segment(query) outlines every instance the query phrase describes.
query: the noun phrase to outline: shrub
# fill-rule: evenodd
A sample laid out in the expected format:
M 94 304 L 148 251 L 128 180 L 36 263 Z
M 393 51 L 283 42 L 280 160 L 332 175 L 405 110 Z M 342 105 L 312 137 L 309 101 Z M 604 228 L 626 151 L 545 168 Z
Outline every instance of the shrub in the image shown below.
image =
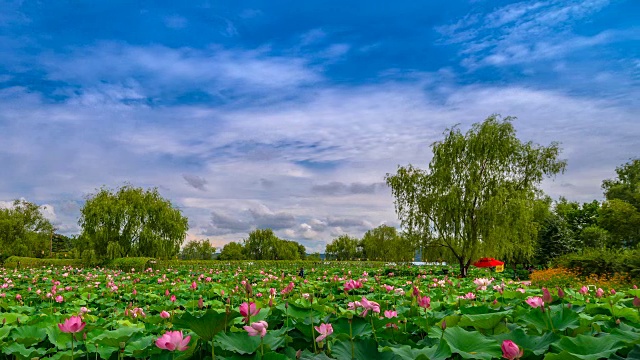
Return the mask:
M 35 258 L 12 256 L 5 260 L 4 266 L 7 268 L 17 268 L 49 266 L 53 266 L 58 267 L 66 266 L 81 267 L 83 264 L 81 260 L 73 259 L 53 259 Z
M 132 268 L 141 271 L 153 266 L 152 265 L 152 261 L 155 259 L 148 257 L 129 257 L 125 258 L 117 258 L 110 261 L 106 263 L 106 267 L 127 271 L 131 270 Z

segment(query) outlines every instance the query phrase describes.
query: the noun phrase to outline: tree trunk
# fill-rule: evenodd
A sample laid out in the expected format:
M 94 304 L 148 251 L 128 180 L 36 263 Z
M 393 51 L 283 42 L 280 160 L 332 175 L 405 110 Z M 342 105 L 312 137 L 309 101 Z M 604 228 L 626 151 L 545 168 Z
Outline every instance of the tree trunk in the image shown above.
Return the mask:
M 460 269 L 460 273 L 461 277 L 466 278 L 467 276 L 467 272 L 471 262 L 471 259 L 468 260 L 465 265 L 464 259 L 460 258 L 459 261 Z

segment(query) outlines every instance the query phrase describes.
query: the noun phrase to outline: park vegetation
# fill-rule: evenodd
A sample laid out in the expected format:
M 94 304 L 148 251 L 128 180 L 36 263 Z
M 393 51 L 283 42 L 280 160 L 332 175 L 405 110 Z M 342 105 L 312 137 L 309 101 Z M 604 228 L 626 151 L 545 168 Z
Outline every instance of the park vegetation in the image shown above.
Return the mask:
M 562 173 L 567 164 L 561 157 L 560 144 L 541 145 L 518 139 L 512 117 L 502 118 L 496 115 L 474 125 L 464 134 L 457 126 L 446 130 L 443 139 L 432 144 L 433 157 L 425 169 L 412 165 L 399 166 L 396 173 L 386 175 L 385 179 L 394 197 L 400 228 L 383 225 L 369 230 L 360 238 L 345 234 L 329 240 L 324 253 L 328 260 L 365 260 L 400 262 L 417 260 L 440 261 L 457 264 L 459 273 L 465 276 L 471 263 L 480 257 L 502 258 L 512 267 L 578 264 L 581 257 L 607 253 L 611 259 L 633 258 L 640 243 L 640 159 L 632 159 L 616 168 L 617 178 L 602 181 L 604 200 L 579 203 L 561 197 L 555 200 L 544 194 L 540 186 L 543 179 Z M 103 264 L 118 258 L 136 257 L 195 260 L 286 260 L 321 259 L 320 253 L 308 255 L 304 246 L 292 240 L 279 238 L 271 229 L 254 229 L 245 237 L 216 250 L 208 239 L 185 241 L 189 221 L 176 206 L 161 196 L 157 189 L 144 189 L 127 184 L 117 189 L 101 188 L 86 198 L 78 223 L 81 229 L 79 234 L 71 236 L 59 234 L 37 205 L 23 199 L 15 201 L 12 206 L 0 209 L 0 261 L 10 256 L 77 259 L 88 265 Z M 638 268 L 624 270 L 637 275 Z M 624 267 L 620 264 L 609 265 L 616 269 Z

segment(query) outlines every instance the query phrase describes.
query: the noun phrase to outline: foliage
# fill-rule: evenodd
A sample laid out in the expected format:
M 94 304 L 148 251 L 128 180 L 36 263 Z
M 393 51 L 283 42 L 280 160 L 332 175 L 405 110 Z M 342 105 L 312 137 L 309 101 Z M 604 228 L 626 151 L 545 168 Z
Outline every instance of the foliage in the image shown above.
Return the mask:
M 603 203 L 600 213 L 599 221 L 599 225 L 611 234 L 609 244 L 609 246 L 629 248 L 633 248 L 640 245 L 640 212 L 631 204 L 622 200 L 616 199 L 612 199 Z
M 202 241 L 194 240 L 190 240 L 183 248 L 181 254 L 181 258 L 188 260 L 194 260 L 198 259 L 205 260 L 211 260 L 216 250 L 216 248 L 211 245 L 210 241 L 207 239 Z
M 151 267 L 152 267 L 153 258 L 145 257 L 131 257 L 129 258 L 120 258 L 114 259 L 110 261 L 106 264 L 109 268 L 113 269 L 117 269 L 125 271 L 130 271 L 134 269 L 138 271 L 142 271 Z
M 518 140 L 510 117 L 501 119 L 497 116 L 491 116 L 481 123 L 476 123 L 464 136 L 456 126 L 445 133 L 445 139 L 432 144 L 433 156 L 427 171 L 411 166 L 399 167 L 396 175 L 387 174 L 386 180 L 395 198 L 396 212 L 410 238 L 417 238 L 423 254 L 428 254 L 433 249 L 437 249 L 439 256 L 442 248 L 448 249 L 450 258 L 459 262 L 461 272 L 464 276 L 472 261 L 482 256 L 510 256 L 527 257 L 533 255 L 537 229 L 533 223 L 533 205 L 540 192 L 538 187 L 545 175 L 550 176 L 564 170 L 566 162 L 558 159 L 560 149 L 556 142 L 546 147 Z
M 240 244 L 236 242 L 230 242 L 224 245 L 218 258 L 220 260 L 243 260 L 247 258 L 244 251 L 244 247 Z
M 361 241 L 363 252 L 363 256 L 371 260 L 394 261 L 412 261 L 415 255 L 415 248 L 408 238 L 398 234 L 396 228 L 385 225 L 380 226 L 368 231 L 364 235 Z
M 80 247 L 80 252 L 92 249 L 97 257 L 110 259 L 129 256 L 170 257 L 177 254 L 184 240 L 188 226 L 187 218 L 167 200 L 161 197 L 156 189 L 143 190 L 130 185 L 126 185 L 115 191 L 103 188 L 88 197 L 82 209 L 79 224 L 82 228 Z
M 544 300 L 544 309 L 531 307 L 525 300 L 542 295 L 541 288 L 496 277 L 483 289 L 470 279 L 449 278 L 437 274 L 438 268 L 388 265 L 366 262 L 324 262 L 305 267 L 307 276 L 304 280 L 295 274 L 302 262 L 264 261 L 239 262 L 163 260 L 155 270 L 78 269 L 41 267 L 0 270 L 0 359 L 44 357 L 106 359 L 352 359 L 498 359 L 502 357 L 501 344 L 507 340 L 513 341 L 523 352 L 523 359 L 562 359 L 635 358 L 640 351 L 640 315 L 633 302 L 640 291 L 616 286 L 614 295 L 611 287 L 577 280 L 566 284 L 564 298 L 558 298 L 556 289 L 551 286 L 551 297 Z M 160 350 L 155 341 L 169 330 L 182 332 L 191 339 L 185 351 Z M 56 325 L 80 313 L 87 326 L 75 335 L 64 333 Z M 244 325 L 264 320 L 269 325 L 264 338 L 248 335 Z M 321 324 L 331 324 L 332 332 L 321 342 L 315 342 Z M 248 319 L 240 311 L 240 303 L 253 302 L 256 309 Z M 345 290 L 347 281 L 367 284 L 361 288 Z M 489 277 L 485 269 L 470 269 L 473 276 Z M 420 297 L 430 299 L 426 307 L 412 294 L 415 289 Z M 48 298 L 47 293 L 56 289 L 58 299 Z M 586 294 L 575 291 L 584 285 L 589 285 Z M 598 286 L 607 291 L 595 293 Z M 34 281 L 46 278 L 52 281 Z
M 83 265 L 81 260 L 73 259 L 53 259 L 37 258 L 25 257 L 11 256 L 5 260 L 4 265 L 5 268 L 32 268 L 46 266 L 55 266 L 59 267 L 66 266 L 81 266 Z
M 600 214 L 599 225 L 608 230 L 611 235 L 612 245 L 621 247 L 632 248 L 640 245 L 640 158 L 633 159 L 621 166 L 616 168 L 617 178 L 613 179 L 604 180 L 602 186 L 607 201 L 602 206 Z
M 247 259 L 258 260 L 295 260 L 304 258 L 306 251 L 304 247 L 296 242 L 287 240 L 279 239 L 274 233 L 272 229 L 257 229 L 249 233 L 248 238 L 244 240 L 244 252 Z
M 325 255 L 328 259 L 337 260 L 354 260 L 361 257 L 362 254 L 358 254 L 358 239 L 347 235 L 342 235 L 332 240 L 332 242 L 326 245 Z
M 6 255 L 30 256 L 35 257 L 42 257 L 50 254 L 50 241 L 51 235 L 54 230 L 53 226 L 43 215 L 39 206 L 25 200 L 15 200 L 11 208 L 0 208 L 0 253 Z

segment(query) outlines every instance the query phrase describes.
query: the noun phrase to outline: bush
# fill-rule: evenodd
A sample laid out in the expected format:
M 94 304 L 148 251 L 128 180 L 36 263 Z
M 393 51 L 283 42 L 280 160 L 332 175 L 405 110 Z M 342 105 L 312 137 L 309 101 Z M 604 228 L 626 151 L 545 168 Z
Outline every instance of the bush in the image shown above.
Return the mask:
M 155 259 L 148 257 L 128 257 L 126 258 L 117 258 L 110 261 L 106 263 L 106 267 L 120 270 L 129 271 L 133 268 L 139 271 L 142 271 L 148 268 L 152 267 L 152 262 Z
M 597 277 L 610 276 L 617 274 L 638 278 L 640 278 L 640 250 L 600 249 L 587 249 L 582 252 L 565 255 L 556 259 L 555 264 L 565 268 L 571 269 L 582 277 L 597 276 Z
M 35 258 L 12 256 L 5 260 L 4 264 L 5 268 L 17 268 L 51 266 L 60 267 L 65 266 L 80 267 L 84 266 L 81 260 L 73 259 L 53 259 Z

